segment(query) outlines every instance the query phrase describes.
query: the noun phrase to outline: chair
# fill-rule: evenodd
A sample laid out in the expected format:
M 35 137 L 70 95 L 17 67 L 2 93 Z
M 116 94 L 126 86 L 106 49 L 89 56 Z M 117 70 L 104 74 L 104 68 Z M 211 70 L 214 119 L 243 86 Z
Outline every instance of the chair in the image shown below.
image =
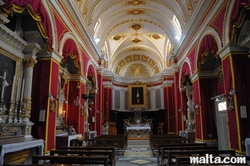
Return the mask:
M 163 127 L 164 129 L 164 122 L 159 122 L 158 126 L 157 127 L 157 133 L 160 134 L 164 134 Z

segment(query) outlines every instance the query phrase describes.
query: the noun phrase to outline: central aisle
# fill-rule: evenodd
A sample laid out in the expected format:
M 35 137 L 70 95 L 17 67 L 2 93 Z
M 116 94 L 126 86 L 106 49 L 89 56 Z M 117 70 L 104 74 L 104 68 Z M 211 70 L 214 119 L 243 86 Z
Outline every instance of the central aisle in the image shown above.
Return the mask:
M 153 166 L 157 166 L 157 161 L 156 157 L 153 157 L 152 151 L 149 144 L 149 140 L 128 140 L 128 143 L 127 148 L 125 151 L 124 156 L 118 156 L 118 160 L 116 162 L 116 166 Z

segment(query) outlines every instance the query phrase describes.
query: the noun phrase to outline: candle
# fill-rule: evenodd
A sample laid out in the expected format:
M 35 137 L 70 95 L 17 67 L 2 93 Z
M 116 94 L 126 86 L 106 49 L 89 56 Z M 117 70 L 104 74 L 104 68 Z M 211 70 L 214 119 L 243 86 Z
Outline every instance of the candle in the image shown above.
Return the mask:
M 2 87 L 1 100 L 3 100 L 4 90 L 4 86 L 5 88 L 4 83 L 4 82 L 6 78 L 6 72 L 4 72 L 4 75 L 2 83 Z
M 20 101 L 22 102 L 23 98 L 24 90 L 25 85 L 24 87 L 25 83 L 25 79 L 23 79 L 22 88 L 21 97 Z
M 20 89 L 21 85 L 21 79 L 19 79 L 18 84 L 18 88 L 16 96 L 16 102 L 18 102 L 20 97 L 20 93 L 21 87 Z
M 11 98 L 11 102 L 15 101 L 14 100 L 13 98 L 14 96 L 14 90 L 16 79 L 15 75 L 14 74 L 12 85 Z

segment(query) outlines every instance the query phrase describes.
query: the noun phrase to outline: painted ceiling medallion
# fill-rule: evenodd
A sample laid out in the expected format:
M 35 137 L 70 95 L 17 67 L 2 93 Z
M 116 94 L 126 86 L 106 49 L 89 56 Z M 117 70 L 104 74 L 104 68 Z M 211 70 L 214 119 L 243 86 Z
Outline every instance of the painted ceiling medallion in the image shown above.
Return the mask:
M 139 38 L 135 38 L 131 40 L 132 43 L 137 44 L 142 43 L 142 40 Z
M 115 35 L 117 36 L 113 36 L 113 40 L 116 40 L 117 41 L 123 38 L 123 36 L 121 35 Z
M 143 0 L 130 0 L 125 4 L 128 5 L 140 5 L 145 4 L 147 3 Z
M 126 13 L 128 14 L 137 15 L 141 14 L 145 14 L 145 11 L 141 9 L 132 9 L 134 10 L 130 10 Z
M 151 38 L 157 40 L 162 38 L 162 36 L 158 34 L 151 34 Z
M 143 25 L 138 23 L 134 23 L 130 25 L 130 29 L 133 29 L 131 30 L 137 31 L 143 28 Z

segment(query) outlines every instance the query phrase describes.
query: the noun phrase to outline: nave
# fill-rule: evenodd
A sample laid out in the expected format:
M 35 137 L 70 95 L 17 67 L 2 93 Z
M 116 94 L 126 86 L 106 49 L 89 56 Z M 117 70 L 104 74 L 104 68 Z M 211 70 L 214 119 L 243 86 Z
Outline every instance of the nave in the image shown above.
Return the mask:
M 119 156 L 116 163 L 116 166 L 137 166 L 141 165 L 146 166 L 157 166 L 157 158 L 153 156 L 152 151 L 150 147 L 149 140 L 128 140 L 128 144 L 124 154 L 124 156 Z

